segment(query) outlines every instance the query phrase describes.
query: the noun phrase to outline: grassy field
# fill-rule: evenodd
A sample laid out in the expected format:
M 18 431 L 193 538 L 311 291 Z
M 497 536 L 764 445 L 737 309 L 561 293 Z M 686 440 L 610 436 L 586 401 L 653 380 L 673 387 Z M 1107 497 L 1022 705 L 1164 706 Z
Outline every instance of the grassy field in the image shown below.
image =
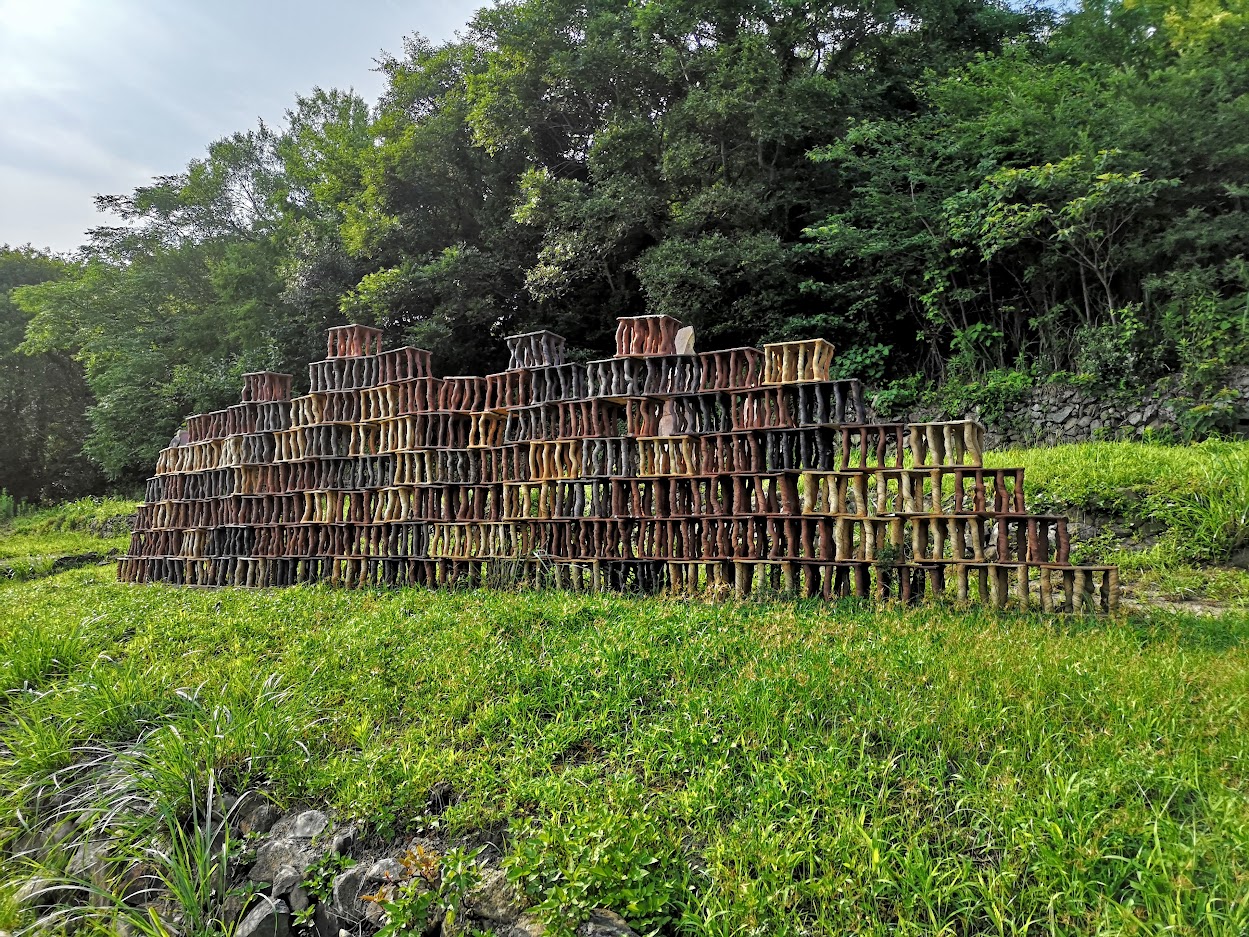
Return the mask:
M 134 511 L 134 502 L 114 498 L 104 499 L 85 498 L 0 524 L 0 579 L 29 579 L 47 575 L 55 570 L 58 560 L 64 565 L 69 558 L 78 558 L 83 561 L 95 556 L 105 557 L 125 552 L 129 542 L 128 528 L 116 521 Z
M 1148 548 L 1123 544 L 1109 531 L 1077 548 L 1076 555 L 1083 561 L 1111 562 L 1121 567 L 1130 598 L 1140 605 L 1190 602 L 1212 607 L 1249 609 L 1249 511 L 1249 443 L 1212 440 L 1189 447 L 1110 442 L 988 453 L 985 462 L 991 466 L 1024 466 L 1028 501 L 1031 509 L 1111 519 L 1120 527 L 1152 532 Z M 1226 565 L 1235 559 L 1240 566 Z
M 365 821 L 382 837 L 424 828 L 454 838 L 507 829 L 505 862 L 540 914 L 558 925 L 603 905 L 622 913 L 639 931 L 672 934 L 1246 934 L 1249 925 L 1249 612 L 1228 602 L 1218 615 L 1188 614 L 1145 602 L 1118 620 L 987 614 L 940 607 L 874 610 L 858 604 L 697 602 L 549 593 L 343 592 L 315 586 L 253 593 L 119 586 L 110 566 L 92 566 L 0 585 L 0 840 L 41 821 L 32 792 L 86 762 L 127 765 L 126 781 L 99 796 L 135 798 L 185 815 L 210 778 L 232 790 L 263 785 L 284 805 L 322 804 Z M 1215 575 L 1162 545 L 1140 569 L 1187 572 L 1218 593 Z M 426 813 L 426 793 L 437 780 L 451 783 L 460 799 L 439 818 Z M 0 889 L 0 931 L 21 925 L 11 889 Z M 1073 484 L 1078 475 L 1056 463 L 1049 485 Z M 1128 488 L 1117 479 L 1089 499 Z M 58 526 L 49 514 L 23 523 Z

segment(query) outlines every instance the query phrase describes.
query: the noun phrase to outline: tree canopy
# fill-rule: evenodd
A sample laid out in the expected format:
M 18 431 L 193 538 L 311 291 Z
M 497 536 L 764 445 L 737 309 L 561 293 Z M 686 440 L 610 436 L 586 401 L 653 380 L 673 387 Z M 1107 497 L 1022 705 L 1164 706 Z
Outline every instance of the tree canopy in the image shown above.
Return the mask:
M 0 368 L 17 347 L 82 367 L 86 454 L 114 480 L 141 477 L 187 413 L 234 401 L 243 371 L 274 367 L 303 376 L 327 326 L 357 320 L 434 351 L 443 373 L 482 373 L 503 366 L 503 334 L 550 327 L 587 358 L 607 351 L 617 315 L 664 312 L 697 326 L 701 348 L 823 336 L 838 345 L 840 373 L 869 379 L 975 380 L 992 369 L 1079 373 L 1114 386 L 1170 375 L 1195 394 L 1208 393 L 1246 352 L 1249 317 L 1249 7 L 1244 0 L 1091 0 L 1068 14 L 988 0 L 866 0 L 850 6 L 791 0 L 517 0 L 481 9 L 456 41 L 437 46 L 414 34 L 379 64 L 388 86 L 374 105 L 349 92 L 318 89 L 295 102 L 281 127 L 262 126 L 213 143 L 203 158 L 128 195 L 98 199 L 116 223 L 93 230 L 78 256 L 65 262 L 21 251 L 11 258 L 45 271 L 0 282 L 10 293 Z

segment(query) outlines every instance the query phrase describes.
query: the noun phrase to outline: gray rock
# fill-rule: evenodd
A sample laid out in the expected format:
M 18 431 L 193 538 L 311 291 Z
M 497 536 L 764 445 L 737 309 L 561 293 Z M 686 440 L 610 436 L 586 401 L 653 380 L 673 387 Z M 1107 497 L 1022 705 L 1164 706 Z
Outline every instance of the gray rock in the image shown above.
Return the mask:
M 111 892 L 109 870 L 110 844 L 101 840 L 88 840 L 83 843 L 71 858 L 67 866 L 67 874 L 71 877 L 89 883 L 95 891 L 89 896 L 89 903 L 97 907 L 107 907 L 110 901 L 108 896 Z
M 302 882 L 302 875 L 292 866 L 283 866 L 275 875 L 272 883 L 271 896 L 276 899 L 283 898 Z
M 329 823 L 328 817 L 320 811 L 305 811 L 296 818 L 293 835 L 302 838 L 312 838 L 321 834 L 327 827 Z
M 385 858 L 379 860 L 367 869 L 360 880 L 359 894 L 375 894 L 386 889 L 390 889 L 403 882 L 406 876 L 403 866 L 394 858 Z M 374 926 L 380 926 L 385 915 L 384 911 L 378 901 L 358 901 L 356 906 L 357 913 L 363 915 L 364 919 Z
M 228 928 L 241 918 L 246 907 L 247 897 L 243 894 L 233 892 L 226 895 L 222 902 L 221 909 L 222 923 Z
M 392 858 L 385 858 L 377 861 L 368 869 L 363 879 L 363 885 L 370 885 L 378 883 L 400 882 L 404 877 L 405 871 L 401 863 Z
M 15 853 L 18 857 L 41 854 L 46 855 L 54 848 L 67 840 L 78 828 L 78 823 L 73 817 L 62 821 L 49 831 L 35 830 L 22 835 L 15 844 Z
M 366 870 L 359 866 L 355 866 L 340 873 L 334 880 L 332 887 L 331 903 L 334 909 L 339 915 L 354 918 L 360 915 L 359 898 L 365 879 Z
M 290 867 L 302 877 L 310 865 L 319 858 L 319 853 L 307 840 L 286 838 L 276 838 L 264 843 L 258 850 L 256 860 L 248 875 L 250 881 L 262 884 L 273 884 L 279 872 L 285 867 Z
M 577 928 L 577 937 L 639 937 L 636 933 L 621 916 L 614 911 L 610 911 L 605 908 L 597 908 L 590 912 L 590 919 Z
M 320 902 L 317 906 L 314 918 L 314 923 L 317 937 L 335 937 L 344 930 L 343 925 L 348 922 L 343 921 L 335 910 Z
M 286 900 L 293 914 L 300 914 L 306 911 L 313 904 L 313 899 L 306 889 L 300 885 L 291 890 Z
M 261 834 L 268 833 L 281 818 L 281 811 L 276 805 L 269 803 L 258 806 L 250 815 L 248 820 L 239 824 L 239 835 L 246 835 L 250 833 Z
M 535 915 L 527 913 L 522 915 L 509 929 L 500 932 L 500 937 L 544 937 L 546 930 L 544 926 Z
M 276 823 L 271 831 L 277 836 L 305 839 L 311 839 L 322 833 L 329 826 L 329 818 L 325 813 L 315 810 L 305 810 L 297 813 L 289 814 Z
M 363 912 L 365 920 L 374 927 L 379 927 L 383 924 L 386 914 L 380 902 L 372 901 L 364 903 Z
M 168 896 L 166 886 L 154 867 L 141 863 L 129 865 L 119 877 L 113 889 L 126 905 L 139 906 Z
M 245 916 L 235 931 L 235 937 L 288 937 L 290 925 L 290 911 L 284 901 L 263 900 Z
M 293 914 L 300 914 L 310 906 L 311 902 L 309 895 L 303 887 L 303 874 L 290 866 L 284 866 L 277 874 L 273 883 L 271 895 L 274 899 L 281 899 L 285 901 Z
M 512 923 L 520 917 L 523 910 L 520 894 L 512 883 L 508 882 L 505 870 L 499 869 L 487 873 L 477 887 L 467 895 L 467 906 L 474 915 L 485 920 L 497 923 Z
M 62 821 L 47 834 L 46 845 L 58 845 L 68 839 L 79 827 L 78 821 L 73 818 L 69 818 Z
M 244 793 L 229 811 L 228 817 L 232 827 L 238 835 L 259 834 L 268 833 L 281 817 L 281 811 L 259 791 L 252 790 Z
M 50 880 L 36 877 L 27 880 L 18 888 L 14 896 L 15 903 L 21 908 L 31 910 L 59 903 L 61 893 Z
M 1064 422 L 1070 417 L 1073 412 L 1073 407 L 1068 406 L 1056 411 L 1055 412 L 1052 417 L 1052 421 L 1058 423 Z
M 339 855 L 349 855 L 354 847 L 358 831 L 354 825 L 349 825 L 340 830 L 335 832 L 329 842 L 327 850 L 330 854 Z
M 108 842 L 103 840 L 88 840 L 81 845 L 70 860 L 66 870 L 70 875 L 94 879 L 96 872 L 102 872 L 106 865 L 109 848 Z

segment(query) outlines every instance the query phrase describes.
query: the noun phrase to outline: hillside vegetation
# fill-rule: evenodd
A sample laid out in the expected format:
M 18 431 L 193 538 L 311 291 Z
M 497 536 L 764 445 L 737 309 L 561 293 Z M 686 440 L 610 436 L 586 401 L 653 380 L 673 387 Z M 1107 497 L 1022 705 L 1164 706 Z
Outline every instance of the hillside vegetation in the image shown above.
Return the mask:
M 1118 561 L 1134 567 L 1237 561 L 1245 567 L 1249 542 L 1249 443 L 1209 440 L 1198 445 L 1178 446 L 1107 442 L 1012 450 L 986 454 L 986 465 L 1024 467 L 1028 502 L 1039 510 L 1073 513 L 1105 526 L 1092 552 L 1114 552 Z M 1145 529 L 1153 542 L 1147 551 L 1133 550 L 1132 529 Z M 1129 533 L 1127 545 L 1120 542 L 1117 531 Z
M 981 0 L 929 0 L 843 5 L 771 0 L 522 0 L 485 7 L 452 43 L 398 37 L 379 64 L 387 84 L 375 103 L 342 89 L 315 89 L 293 101 L 287 119 L 211 142 L 204 156 L 128 193 L 100 197 L 105 217 L 73 259 L 21 248 L 0 253 L 0 486 L 30 500 L 99 489 L 100 477 L 132 484 L 186 416 L 235 401 L 243 371 L 276 368 L 303 377 L 329 326 L 353 320 L 382 326 L 389 341 L 432 348 L 441 373 L 485 373 L 504 364 L 503 334 L 547 327 L 566 335 L 579 358 L 607 353 L 616 316 L 666 312 L 696 326 L 702 349 L 819 336 L 838 345 L 837 375 L 888 385 L 887 401 L 904 411 L 934 381 L 1014 392 L 1036 380 L 1070 380 L 1107 395 L 1165 377 L 1184 433 L 1200 436 L 1234 424 L 1228 368 L 1246 362 L 1249 337 L 1249 162 L 1249 33 L 1245 0 L 1092 0 L 1064 8 Z
M 136 502 L 112 498 L 84 498 L 0 522 L 0 580 L 36 578 L 59 570 L 102 560 L 126 552 L 130 538 L 129 516 L 134 513 Z

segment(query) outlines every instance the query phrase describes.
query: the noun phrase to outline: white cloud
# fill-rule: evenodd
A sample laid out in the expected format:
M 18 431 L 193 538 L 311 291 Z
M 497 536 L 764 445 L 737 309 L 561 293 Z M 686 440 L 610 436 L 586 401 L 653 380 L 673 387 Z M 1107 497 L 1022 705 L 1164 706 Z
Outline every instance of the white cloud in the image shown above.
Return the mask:
M 80 243 L 84 229 L 107 222 L 103 216 L 94 213 L 92 200 L 99 186 L 49 173 L 0 165 L 0 244 L 19 245 L 29 243 L 36 247 L 64 251 L 71 250 Z M 141 184 L 146 176 L 131 177 L 130 186 Z
M 0 242 L 40 244 L 67 251 L 80 244 L 84 230 L 100 223 L 90 198 L 97 193 L 124 193 L 156 174 L 177 172 L 216 138 L 255 126 L 258 118 L 277 124 L 296 96 L 320 87 L 353 87 L 370 100 L 382 89 L 381 77 L 369 71 L 382 48 L 399 52 L 404 34 L 419 30 L 437 40 L 448 39 L 485 0 L 215 0 L 210 4 L 189 0 L 0 0 L 0 189 Z

